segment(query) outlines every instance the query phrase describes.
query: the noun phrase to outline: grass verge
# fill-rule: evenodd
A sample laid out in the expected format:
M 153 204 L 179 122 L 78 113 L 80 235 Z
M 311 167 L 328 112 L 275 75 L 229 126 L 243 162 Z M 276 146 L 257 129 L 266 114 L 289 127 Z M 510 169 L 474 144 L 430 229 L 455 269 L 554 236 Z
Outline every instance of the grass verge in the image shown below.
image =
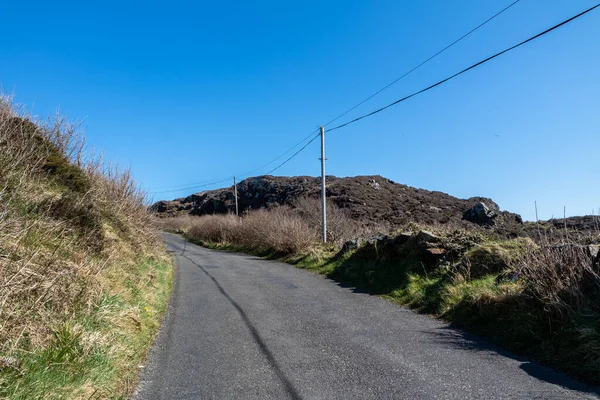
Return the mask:
M 134 389 L 140 364 L 146 355 L 165 309 L 173 280 L 171 263 L 156 226 L 152 223 L 143 192 L 139 190 L 128 171 L 110 167 L 102 162 L 102 156 L 83 154 L 84 140 L 75 127 L 60 117 L 45 123 L 34 119 L 13 106 L 9 99 L 0 95 L 0 397 L 14 399 L 90 399 L 127 398 Z
M 144 362 L 167 306 L 173 284 L 173 270 L 169 261 L 144 258 L 132 264 L 127 270 L 127 276 L 123 277 L 123 269 L 107 271 L 108 279 L 114 280 L 113 287 L 120 290 L 100 294 L 92 308 L 85 314 L 75 315 L 52 328 L 50 343 L 43 347 L 33 347 L 25 335 L 15 344 L 18 351 L 14 353 L 14 365 L 10 365 L 10 360 L 3 360 L 4 365 L 0 372 L 0 396 L 12 399 L 126 399 L 137 385 L 139 366 Z

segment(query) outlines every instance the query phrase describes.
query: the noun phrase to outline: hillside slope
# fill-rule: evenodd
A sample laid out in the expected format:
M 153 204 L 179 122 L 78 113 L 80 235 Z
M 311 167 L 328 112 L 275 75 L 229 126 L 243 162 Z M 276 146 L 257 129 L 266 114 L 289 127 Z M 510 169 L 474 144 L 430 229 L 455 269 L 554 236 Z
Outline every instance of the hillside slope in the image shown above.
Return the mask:
M 396 183 L 380 176 L 363 176 L 340 178 L 329 176 L 327 180 L 327 196 L 329 201 L 348 212 L 349 216 L 368 225 L 388 224 L 394 227 L 410 222 L 429 224 L 451 224 L 459 226 L 472 227 L 484 225 L 502 233 L 515 236 L 523 233 L 523 224 L 519 215 L 502 211 L 494 201 L 488 198 L 478 197 L 460 199 L 441 192 L 420 189 Z M 320 196 L 320 178 L 304 176 L 292 177 L 260 176 L 246 179 L 238 184 L 238 192 L 240 212 L 284 204 L 293 206 L 296 201 L 303 197 L 316 198 Z M 162 216 L 173 216 L 182 214 L 201 215 L 232 212 L 235 208 L 233 190 L 229 188 L 205 191 L 170 201 L 159 201 L 152 206 L 152 210 Z M 469 218 L 468 211 L 479 203 L 483 203 L 488 209 L 488 214 L 494 214 L 493 218 L 481 220 Z
M 42 125 L 17 112 L 5 98 L 0 99 L 0 398 L 21 399 L 46 398 L 125 398 L 130 393 L 137 378 L 138 366 L 145 356 L 166 305 L 172 280 L 170 263 L 157 232 L 152 226 L 144 202 L 144 196 L 137 190 L 128 173 L 106 168 L 99 160 L 84 161 L 83 143 L 73 127 L 60 118 Z

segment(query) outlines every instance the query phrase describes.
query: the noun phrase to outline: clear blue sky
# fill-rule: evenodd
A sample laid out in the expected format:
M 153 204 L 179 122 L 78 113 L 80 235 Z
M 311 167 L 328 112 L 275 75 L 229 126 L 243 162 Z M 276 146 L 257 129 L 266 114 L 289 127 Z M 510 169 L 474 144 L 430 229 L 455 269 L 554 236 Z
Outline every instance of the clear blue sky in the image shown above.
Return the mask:
M 107 159 L 131 166 L 136 178 L 148 190 L 220 178 L 253 170 L 279 155 L 315 129 L 394 79 L 512 2 L 508 0 L 440 0 L 196 2 L 110 1 L 98 2 L 29 0 L 2 4 L 0 84 L 35 114 L 46 118 L 58 108 L 72 119 L 83 119 L 89 145 L 104 149 Z M 386 111 L 327 136 L 327 173 L 339 176 L 379 174 L 408 185 L 445 192 L 464 198 L 479 195 L 493 198 L 504 209 L 520 213 L 527 219 L 534 219 L 534 200 L 538 203 L 541 218 L 561 216 L 565 205 L 569 215 L 589 214 L 600 207 L 600 159 L 598 155 L 600 126 L 600 12 L 599 8 L 583 18 L 437 88 Z M 596 0 L 523 0 L 462 42 L 347 116 L 351 118 L 417 90 L 596 4 Z M 320 175 L 318 140 L 275 174 L 282 175 Z M 181 197 L 201 189 L 155 195 L 154 199 Z

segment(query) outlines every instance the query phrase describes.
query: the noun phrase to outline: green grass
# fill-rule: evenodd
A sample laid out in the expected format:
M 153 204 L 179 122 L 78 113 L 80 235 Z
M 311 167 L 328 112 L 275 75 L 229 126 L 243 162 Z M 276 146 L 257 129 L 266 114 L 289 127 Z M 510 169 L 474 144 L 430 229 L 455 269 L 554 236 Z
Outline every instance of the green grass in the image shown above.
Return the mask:
M 18 365 L 0 367 L 0 397 L 12 399 L 53 399 L 106 398 L 117 399 L 126 398 L 136 384 L 139 366 L 145 359 L 166 308 L 173 284 L 173 274 L 171 266 L 167 263 L 144 259 L 136 264 L 133 269 L 138 278 L 126 277 L 122 293 L 103 293 L 86 315 L 74 316 L 49 332 L 52 338 L 47 348 L 32 348 L 27 342 L 27 337 L 22 338 L 17 355 Z

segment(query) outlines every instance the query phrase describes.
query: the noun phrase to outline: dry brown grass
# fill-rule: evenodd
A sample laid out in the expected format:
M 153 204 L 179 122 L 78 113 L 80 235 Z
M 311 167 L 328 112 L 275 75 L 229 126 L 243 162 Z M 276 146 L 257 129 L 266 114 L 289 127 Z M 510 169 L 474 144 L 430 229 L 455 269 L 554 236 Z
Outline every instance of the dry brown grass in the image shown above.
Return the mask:
M 526 285 L 526 292 L 542 304 L 545 310 L 557 317 L 571 317 L 579 313 L 593 314 L 600 317 L 600 265 L 594 265 L 593 260 L 582 247 L 574 245 L 566 245 L 557 247 L 546 244 L 535 251 L 529 252 L 519 271 Z
M 305 249 L 317 243 L 321 233 L 321 204 L 318 199 L 308 198 L 299 198 L 291 207 L 285 206 L 279 206 L 268 209 L 251 211 L 240 218 L 230 215 L 206 215 L 201 217 L 188 215 L 173 217 L 155 218 L 155 223 L 161 230 L 180 233 L 187 233 L 192 237 L 198 240 L 222 244 L 226 243 L 242 245 L 249 248 L 271 249 L 287 253 L 293 253 L 296 248 Z M 340 249 L 345 241 L 359 237 L 368 237 L 388 231 L 389 227 L 385 225 L 375 226 L 365 226 L 349 217 L 346 211 L 328 202 L 328 228 L 327 232 L 328 242 L 334 244 Z
M 358 222 L 350 218 L 347 211 L 338 207 L 330 201 L 327 202 L 327 237 L 328 241 L 340 247 L 345 241 L 371 233 L 366 231 L 365 227 Z M 303 197 L 298 199 L 293 203 L 293 207 L 312 229 L 318 232 L 322 232 L 322 207 L 320 199 L 307 197 Z
M 244 246 L 266 250 L 272 250 L 287 254 L 295 254 L 307 250 L 318 242 L 317 236 L 306 221 L 286 207 L 279 207 L 270 211 L 265 210 L 261 210 L 251 213 L 247 217 L 242 220 L 242 226 L 241 235 L 237 238 Z
M 239 243 L 239 238 L 243 237 L 242 226 L 241 220 L 236 216 L 229 214 L 223 215 L 208 215 L 196 218 L 192 223 L 187 232 L 193 238 L 209 242 L 222 244 L 229 243 Z
M 75 126 L 58 117 L 46 122 L 34 121 L 10 103 L 10 99 L 3 96 L 0 100 L 0 357 L 13 357 L 18 360 L 25 355 L 50 346 L 58 329 L 74 317 L 93 313 L 103 295 L 115 291 L 120 282 L 135 275 L 136 263 L 141 254 L 164 260 L 163 246 L 146 210 L 144 194 L 137 189 L 129 172 L 105 165 L 100 157 L 84 157 L 84 139 Z M 12 384 L 0 379 L 0 389 Z
M 271 210 L 260 210 L 251 212 L 241 218 L 231 215 L 211 215 L 199 217 L 193 220 L 192 227 L 186 232 L 192 239 L 221 244 L 231 244 L 261 251 L 274 251 L 279 253 L 290 254 L 298 253 L 306 250 L 318 243 L 317 236 L 314 231 L 298 214 L 286 207 L 278 207 Z
M 179 216 L 164 218 L 155 217 L 154 220 L 156 225 L 160 230 L 170 232 L 179 233 L 183 233 L 188 231 L 191 227 L 193 223 L 198 217 L 195 217 L 187 214 Z

